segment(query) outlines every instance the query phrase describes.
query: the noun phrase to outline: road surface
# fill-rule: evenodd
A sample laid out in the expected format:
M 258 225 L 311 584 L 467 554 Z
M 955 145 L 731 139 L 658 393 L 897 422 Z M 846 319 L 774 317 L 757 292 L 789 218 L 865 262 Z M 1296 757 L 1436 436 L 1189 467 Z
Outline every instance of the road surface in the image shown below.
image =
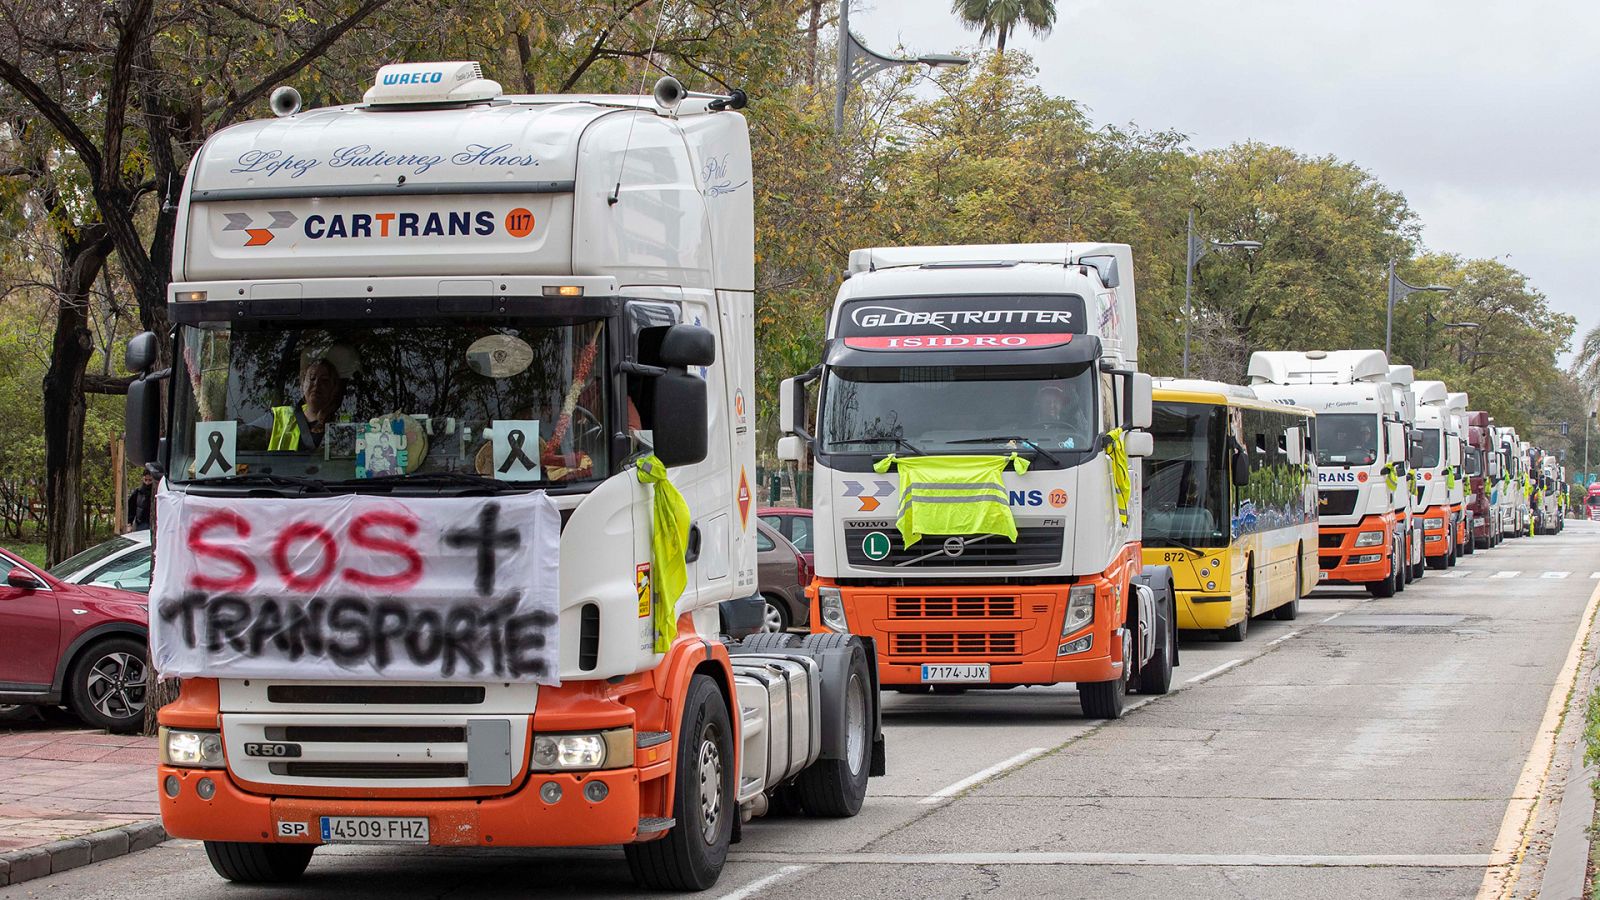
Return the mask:
M 768 819 L 748 824 L 717 887 L 701 896 L 797 898 L 1134 897 L 1471 897 L 1479 890 L 1492 854 L 1525 820 L 1512 799 L 1539 744 L 1535 739 L 1600 577 L 1600 527 L 1575 522 L 1561 535 L 1518 539 L 1467 558 L 1454 570 L 1433 573 L 1392 600 L 1370 600 L 1364 592 L 1324 587 L 1303 601 L 1298 621 L 1255 621 L 1243 644 L 1186 637 L 1174 694 L 1147 700 L 1119 723 L 1085 721 L 1070 687 L 919 697 L 885 695 L 889 775 L 874 780 L 864 813 L 852 820 Z M 0 898 L 303 897 L 607 897 L 636 895 L 619 849 L 440 851 L 366 847 L 320 849 L 303 881 L 289 889 L 232 889 L 212 873 L 199 844 L 176 840 L 156 849 L 0 890 Z

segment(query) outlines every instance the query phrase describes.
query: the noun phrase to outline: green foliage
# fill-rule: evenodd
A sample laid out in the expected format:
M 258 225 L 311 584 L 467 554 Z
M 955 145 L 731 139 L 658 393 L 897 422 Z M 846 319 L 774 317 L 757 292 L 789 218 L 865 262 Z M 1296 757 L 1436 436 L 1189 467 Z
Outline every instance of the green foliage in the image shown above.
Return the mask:
M 953 0 L 950 10 L 969 27 L 979 29 L 981 40 L 994 35 L 997 39 L 997 48 L 1003 51 L 1009 37 L 1019 25 L 1026 25 L 1035 36 L 1043 37 L 1051 31 L 1056 21 L 1056 0 Z

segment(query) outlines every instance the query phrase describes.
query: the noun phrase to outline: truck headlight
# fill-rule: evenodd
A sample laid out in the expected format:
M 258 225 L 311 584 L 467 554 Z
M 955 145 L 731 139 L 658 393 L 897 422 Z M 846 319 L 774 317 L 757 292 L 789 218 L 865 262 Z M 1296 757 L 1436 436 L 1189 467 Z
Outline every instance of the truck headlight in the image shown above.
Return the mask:
M 1384 534 L 1380 531 L 1363 531 L 1358 534 L 1354 544 L 1355 547 L 1361 547 L 1380 546 L 1384 541 Z
M 1437 528 L 1443 528 L 1445 524 L 1444 518 L 1428 518 L 1424 520 L 1426 528 L 1434 529 Z
M 158 742 L 162 764 L 178 767 L 222 769 L 225 763 L 220 732 L 184 730 L 160 727 Z
M 570 734 L 566 735 L 540 735 L 535 737 L 533 752 L 533 766 L 539 770 L 560 770 L 597 769 L 603 767 L 607 757 L 605 740 L 600 734 Z
M 1096 591 L 1094 584 L 1087 585 L 1074 585 L 1069 590 L 1067 608 L 1064 616 L 1061 634 L 1064 637 L 1093 622 Z
M 836 587 L 826 586 L 818 586 L 818 600 L 821 623 L 829 630 L 838 633 L 849 633 L 849 628 L 840 590 Z

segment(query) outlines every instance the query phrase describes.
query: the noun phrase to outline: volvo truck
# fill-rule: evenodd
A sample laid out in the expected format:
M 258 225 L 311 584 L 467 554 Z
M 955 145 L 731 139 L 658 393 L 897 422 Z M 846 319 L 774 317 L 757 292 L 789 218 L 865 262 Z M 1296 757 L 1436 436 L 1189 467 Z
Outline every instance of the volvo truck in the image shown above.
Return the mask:
M 781 459 L 813 459 L 816 578 L 810 589 L 813 630 L 872 638 L 883 685 L 898 692 L 936 693 L 1075 682 L 1084 714 L 1101 719 L 1121 716 L 1127 692 L 1165 693 L 1179 658 L 1170 570 L 1141 561 L 1141 460 L 1151 451 L 1151 378 L 1140 371 L 1133 260 L 1125 243 L 1052 244 L 892 247 L 854 250 L 828 322 L 824 359 L 808 373 L 785 382 L 780 392 Z M 953 522 L 924 535 L 903 529 L 920 497 L 949 492 L 937 484 L 907 482 L 896 461 L 922 458 L 955 467 L 979 459 L 1006 462 L 985 482 L 961 486 L 1003 509 L 999 522 L 979 528 Z M 1173 559 L 1205 556 L 1175 546 Z
M 1258 397 L 1308 408 L 1316 414 L 1316 454 L 1319 525 L 1319 580 L 1325 584 L 1351 584 L 1363 586 L 1375 596 L 1388 597 L 1403 589 L 1410 566 L 1408 531 L 1407 442 L 1401 390 L 1392 382 L 1387 356 L 1379 350 L 1312 351 L 1259 351 L 1252 354 L 1247 368 L 1251 386 Z
M 216 871 L 234 882 L 287 881 L 301 875 L 319 846 L 346 842 L 446 847 L 621 845 L 634 878 L 649 888 L 700 890 L 714 884 L 742 827 L 782 792 L 785 807 L 824 817 L 853 816 L 884 760 L 872 640 L 840 634 L 727 639 L 722 622 L 761 608 L 756 589 L 752 171 L 742 95 L 689 94 L 668 77 L 651 96 L 508 96 L 472 62 L 386 65 L 361 103 L 302 112 L 292 91 L 274 95 L 277 118 L 238 124 L 209 138 L 191 164 L 179 206 L 168 310 L 171 344 L 148 332 L 129 343 L 128 445 L 136 462 L 157 461 L 167 473 L 157 502 L 155 583 L 151 596 L 154 665 L 182 682 L 178 699 L 159 710 L 159 809 L 168 834 L 202 841 Z

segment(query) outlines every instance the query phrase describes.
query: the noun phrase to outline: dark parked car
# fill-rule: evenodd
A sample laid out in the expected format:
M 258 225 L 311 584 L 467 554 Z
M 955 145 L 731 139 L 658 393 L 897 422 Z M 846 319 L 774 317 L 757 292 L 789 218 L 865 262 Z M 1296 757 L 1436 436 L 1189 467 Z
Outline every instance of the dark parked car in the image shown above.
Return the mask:
M 8 571 L 0 588 L 0 705 L 66 705 L 87 724 L 120 733 L 136 732 L 143 724 L 147 667 L 148 607 L 145 594 L 95 585 L 72 584 L 47 573 L 8 551 L 0 550 L 0 567 Z
M 805 625 L 808 621 L 808 602 L 804 591 L 813 576 L 810 564 L 799 550 L 764 521 L 758 519 L 756 541 L 758 556 L 758 586 L 765 605 L 761 630 L 765 632 L 785 631 L 791 627 Z

